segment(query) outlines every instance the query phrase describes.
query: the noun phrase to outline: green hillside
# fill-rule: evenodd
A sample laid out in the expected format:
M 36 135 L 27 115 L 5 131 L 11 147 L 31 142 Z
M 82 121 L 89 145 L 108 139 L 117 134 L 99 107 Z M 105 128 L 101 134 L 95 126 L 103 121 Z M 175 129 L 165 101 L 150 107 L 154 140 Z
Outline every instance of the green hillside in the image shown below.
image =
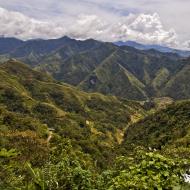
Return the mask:
M 72 139 L 73 145 L 77 147 L 85 152 L 93 155 L 95 159 L 104 159 L 109 158 L 108 153 L 116 143 L 117 144 L 120 140 L 122 132 L 131 121 L 131 116 L 137 114 L 140 118 L 144 113 L 143 108 L 137 103 L 118 99 L 112 96 L 106 96 L 99 94 L 90 94 L 80 91 L 73 87 L 68 85 L 59 83 L 55 81 L 48 76 L 30 69 L 29 67 L 19 62 L 12 60 L 2 65 L 0 68 L 1 75 L 0 76 L 0 103 L 2 108 L 11 113 L 15 118 L 14 114 L 21 114 L 22 117 L 28 117 L 38 121 L 38 123 L 49 128 L 53 128 L 58 135 Z M 18 130 L 23 128 L 21 127 L 17 129 L 16 126 L 10 130 Z
M 58 82 L 47 75 L 31 69 L 26 65 L 13 59 L 0 65 L 0 189 L 9 190 L 22 190 L 29 189 L 33 190 L 80 189 L 88 190 L 127 189 L 156 189 L 160 188 L 167 189 L 187 189 L 190 187 L 184 182 L 183 174 L 188 172 L 190 166 L 189 157 L 189 135 L 188 131 L 189 123 L 189 101 L 174 104 L 163 110 L 159 111 L 153 115 L 146 116 L 154 110 L 154 106 L 150 106 L 151 102 L 137 102 L 119 98 L 112 96 L 107 96 L 97 93 L 87 93 L 79 90 L 75 87 L 62 83 Z M 125 78 L 129 80 L 138 90 L 144 86 L 122 67 L 117 68 L 125 74 Z M 154 102 L 159 109 L 172 102 L 171 99 L 166 98 L 162 99 L 155 99 Z M 167 146 L 170 148 L 159 151 L 146 151 L 147 143 L 152 148 L 159 148 L 162 146 Z M 180 151 L 175 151 L 178 144 L 180 147 Z M 127 133 L 123 138 L 123 133 L 127 128 Z M 145 125 L 150 126 L 150 130 L 146 129 Z M 123 153 L 127 153 L 127 156 L 122 157 Z M 172 151 L 168 151 L 173 147 Z
M 166 86 L 162 89 L 162 93 L 165 94 L 170 94 L 170 96 L 178 100 L 185 99 L 187 99 L 189 97 L 190 91 L 190 83 L 188 82 L 190 78 L 190 60 L 188 59 L 186 60 L 184 60 L 184 66 L 172 77 L 171 78 L 166 84 Z
M 92 91 L 90 92 L 96 91 L 100 92 L 104 94 L 113 94 L 117 96 L 126 97 L 130 99 L 134 99 L 141 100 L 146 99 L 146 95 L 145 88 L 144 84 L 140 82 L 137 78 L 118 62 L 122 62 L 120 58 L 118 58 L 117 52 L 115 52 L 108 57 L 95 69 L 91 75 L 87 76 L 87 77 L 84 81 L 79 84 L 79 87 L 86 91 Z
M 102 61 L 114 51 L 115 47 L 108 43 L 103 43 L 97 42 L 93 40 L 88 40 L 90 41 L 80 42 L 82 43 L 76 42 L 80 48 L 75 48 L 71 46 L 67 46 L 58 50 L 58 51 L 46 56 L 40 63 L 36 68 L 36 69 L 41 71 L 45 71 L 49 73 L 55 78 L 60 81 L 64 81 L 65 82 L 73 85 L 77 85 L 82 81 L 84 80 L 86 76 L 90 74 Z
M 166 108 L 154 113 L 134 124 L 129 127 L 125 133 L 123 144 L 124 147 L 131 149 L 134 147 L 141 146 L 145 147 L 147 149 L 158 149 L 162 151 L 167 151 L 173 155 L 175 153 L 180 158 L 184 157 L 189 158 L 190 138 L 190 101 L 188 100 L 186 101 L 180 101 L 172 104 Z

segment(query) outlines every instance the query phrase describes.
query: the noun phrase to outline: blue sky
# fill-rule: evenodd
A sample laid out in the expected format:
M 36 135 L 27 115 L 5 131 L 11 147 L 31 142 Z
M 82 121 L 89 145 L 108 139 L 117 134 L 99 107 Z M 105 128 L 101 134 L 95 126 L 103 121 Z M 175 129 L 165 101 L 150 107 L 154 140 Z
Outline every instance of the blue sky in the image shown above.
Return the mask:
M 190 26 L 189 22 L 190 16 L 190 0 L 0 0 L 0 35 L 10 36 L 14 36 L 25 39 L 32 38 L 52 38 L 59 37 L 66 35 L 79 39 L 94 38 L 98 40 L 108 41 L 127 40 L 135 40 L 143 43 L 156 44 L 160 44 L 174 47 L 187 48 L 190 40 Z

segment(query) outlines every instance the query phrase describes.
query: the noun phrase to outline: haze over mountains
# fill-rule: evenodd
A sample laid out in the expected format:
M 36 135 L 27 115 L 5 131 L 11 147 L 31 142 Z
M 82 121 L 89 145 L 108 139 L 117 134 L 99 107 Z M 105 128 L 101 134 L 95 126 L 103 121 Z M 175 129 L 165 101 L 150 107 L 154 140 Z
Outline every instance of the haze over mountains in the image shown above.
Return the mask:
M 147 50 L 141 50 L 127 46 L 118 46 L 112 43 L 101 42 L 91 39 L 83 41 L 80 41 L 66 37 L 58 39 L 44 40 L 38 39 L 34 40 L 24 41 L 12 38 L 0 38 L 0 45 L 1 60 L 5 60 L 11 58 L 15 58 L 24 62 L 31 66 L 36 70 L 48 73 L 57 80 L 73 85 L 88 92 L 100 92 L 104 94 L 113 95 L 134 100 L 146 100 L 152 97 L 158 97 L 167 96 L 176 99 L 183 99 L 190 98 L 190 86 L 188 82 L 190 77 L 190 59 L 182 57 L 174 50 L 175 54 L 169 50 L 164 53 L 153 49 Z
M 170 48 L 165 46 L 157 45 L 153 44 L 155 45 L 149 45 L 138 43 L 134 41 L 128 41 L 124 42 L 121 41 L 113 43 L 119 46 L 130 46 L 140 50 L 149 50 L 153 49 L 164 53 L 175 53 L 183 57 L 189 57 L 190 55 L 190 51 L 180 50 Z

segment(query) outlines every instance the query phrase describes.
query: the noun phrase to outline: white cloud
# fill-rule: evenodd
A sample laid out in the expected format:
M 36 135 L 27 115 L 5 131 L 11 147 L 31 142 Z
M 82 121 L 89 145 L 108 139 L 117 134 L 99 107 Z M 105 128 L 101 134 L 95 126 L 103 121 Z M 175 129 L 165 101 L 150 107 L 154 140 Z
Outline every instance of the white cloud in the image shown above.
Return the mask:
M 107 41 L 123 41 L 132 40 L 137 41 L 142 43 L 153 44 L 157 44 L 166 45 L 172 47 L 185 48 L 189 48 L 189 41 L 185 42 L 180 46 L 178 41 L 178 37 L 174 29 L 165 29 L 158 14 L 157 13 L 149 14 L 129 14 L 125 16 L 119 15 L 115 16 L 112 20 L 109 16 L 92 14 L 81 14 L 77 16 L 71 17 L 63 17 L 62 19 L 54 20 L 43 20 L 35 19 L 18 12 L 9 11 L 3 8 L 0 8 L 0 35 L 7 36 L 14 36 L 18 38 L 24 39 L 39 38 L 57 38 L 62 36 L 67 35 L 74 38 L 81 39 L 93 38 L 98 40 Z
M 154 13 L 156 14 L 151 15 L 145 14 L 137 14 L 139 15 L 132 14 L 125 16 L 118 17 L 115 21 L 110 21 L 99 17 L 95 15 L 84 15 L 79 17 L 76 23 L 69 29 L 68 34 L 74 37 L 79 38 L 94 38 L 99 40 L 108 41 L 118 41 L 135 40 L 139 42 L 153 44 L 153 43 L 173 46 L 177 45 L 177 37 L 175 31 L 172 29 L 168 31 L 164 30 L 158 14 Z
M 50 38 L 55 37 L 60 35 L 58 34 L 64 33 L 64 31 L 63 27 L 60 27 L 51 22 L 39 21 L 32 18 L 26 16 L 20 13 L 6 10 L 7 9 L 0 8 L 0 35 L 12 37 L 12 36 L 17 37 L 22 39 L 37 38 Z
M 189 50 L 190 48 L 190 40 L 187 41 L 186 41 L 182 44 L 182 48 L 185 49 Z
M 65 25 L 66 34 L 70 31 L 75 35 L 90 36 L 88 35 L 102 34 L 97 37 L 102 39 L 103 34 L 114 28 L 117 33 L 120 29 L 120 33 L 111 34 L 116 37 L 121 36 L 126 37 L 127 33 L 129 39 L 132 35 L 136 39 L 144 40 L 145 42 L 150 38 L 149 42 L 163 43 L 163 40 L 166 40 L 165 45 L 174 44 L 176 36 L 181 47 L 189 40 L 190 24 L 189 26 L 190 12 L 190 0 L 116 0 L 45 0 L 0 0 L 0 6 L 9 10 L 16 11 L 35 19 L 36 21 L 41 20 L 48 23 L 48 25 L 52 25 L 57 28 L 55 32 L 50 31 L 52 37 L 59 32 L 56 31 L 64 30 L 63 25 Z M 98 30 L 93 31 L 87 27 L 78 31 L 72 31 L 72 24 L 80 25 L 76 22 L 81 19 L 82 15 L 91 18 L 91 22 L 89 20 L 87 25 L 92 25 L 88 23 L 90 22 L 94 23 L 98 22 Z M 128 15 L 132 12 L 136 16 L 141 15 L 137 21 L 138 28 L 129 27 L 129 25 L 125 23 L 128 19 L 126 15 Z M 121 22 L 122 27 L 117 29 L 113 26 L 118 27 L 118 22 Z M 156 13 L 161 17 L 159 19 L 153 14 Z M 81 33 L 86 31 L 89 34 Z M 95 15 L 97 18 L 92 19 Z M 144 26 L 144 22 L 146 22 L 146 26 Z M 127 26 L 128 31 L 125 30 Z M 143 16 L 147 14 L 147 17 Z M 144 31 L 140 31 L 141 28 Z M 106 39 L 110 36 L 106 36 Z M 176 32 L 178 36 L 175 35 Z
M 132 40 L 136 40 L 140 42 L 147 43 L 156 43 L 168 45 L 176 45 L 176 34 L 172 29 L 168 31 L 164 29 L 159 17 L 156 13 L 151 15 L 145 14 L 130 14 L 127 16 L 120 16 L 116 17 L 112 20 L 96 15 L 79 15 L 76 19 L 72 19 L 68 22 L 67 18 L 57 22 L 47 21 L 40 21 L 26 16 L 20 13 L 6 10 L 7 9 L 0 8 L 0 35 L 9 36 L 14 36 L 20 38 L 26 39 L 31 38 L 54 38 L 66 35 L 73 37 L 82 39 L 91 38 L 104 41 Z

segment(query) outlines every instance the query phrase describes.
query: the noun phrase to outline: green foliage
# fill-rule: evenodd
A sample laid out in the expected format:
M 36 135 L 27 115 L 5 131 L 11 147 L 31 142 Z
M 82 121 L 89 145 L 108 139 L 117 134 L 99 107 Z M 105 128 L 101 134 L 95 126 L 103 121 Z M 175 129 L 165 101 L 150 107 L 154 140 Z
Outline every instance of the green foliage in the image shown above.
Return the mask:
M 69 141 L 62 139 L 61 144 L 57 144 L 57 147 L 52 149 L 52 151 L 49 155 L 49 159 L 43 163 L 41 167 L 33 167 L 29 162 L 25 162 L 22 168 L 21 164 L 13 158 L 17 157 L 18 154 L 15 153 L 15 150 L 8 151 L 4 149 L 0 152 L 3 157 L 4 158 L 0 164 L 1 170 L 0 174 L 1 180 L 0 187 L 10 189 L 18 189 L 23 190 L 27 189 L 38 190 L 45 190 L 52 189 L 50 190 L 63 189 L 63 190 L 70 189 L 96 189 L 97 184 L 96 178 L 97 174 L 93 172 L 91 162 L 88 157 L 81 152 L 74 152 L 72 147 Z
M 15 173 L 20 170 L 18 165 L 14 162 L 14 160 L 20 153 L 16 151 L 18 150 L 12 149 L 8 150 L 4 148 L 0 150 L 0 189 L 10 190 L 13 189 L 17 190 L 16 186 L 20 184 L 22 181 L 22 177 L 20 176 L 16 176 Z
M 0 157 L 9 158 L 10 157 L 14 157 L 18 155 L 18 154 L 15 149 L 12 149 L 8 151 L 4 148 L 2 149 L 1 149 L 0 153 Z
M 27 161 L 22 169 L 18 162 L 12 162 L 17 155 L 14 149 L 9 151 L 3 149 L 1 153 L 5 159 L 0 165 L 6 172 L 6 178 L 1 178 L 0 187 L 7 187 L 4 189 L 18 189 L 23 190 L 27 189 L 36 190 L 65 190 L 69 189 L 78 190 L 92 190 L 94 189 L 103 190 L 110 189 L 108 190 L 141 189 L 176 189 L 181 188 L 183 189 L 188 188 L 188 184 L 185 184 L 183 175 L 189 171 L 190 164 L 189 160 L 177 159 L 172 159 L 162 155 L 157 152 L 145 152 L 144 150 L 137 148 L 135 153 L 127 157 L 122 156 L 117 158 L 114 165 L 107 170 L 100 173 L 96 171 L 89 157 L 81 152 L 75 151 L 68 140 L 64 139 L 57 141 L 56 146 L 53 146 L 48 160 L 40 167 L 34 167 Z
M 112 175 L 112 180 L 108 183 L 109 185 L 108 189 L 112 190 L 117 189 L 153 189 L 151 190 L 158 189 L 173 189 L 174 187 L 181 186 L 184 182 L 183 175 L 189 170 L 190 162 L 186 160 L 177 160 L 168 158 L 163 156 L 156 152 L 150 152 L 146 153 L 145 151 L 140 150 L 135 153 L 132 157 L 120 157 L 117 159 L 115 169 Z

